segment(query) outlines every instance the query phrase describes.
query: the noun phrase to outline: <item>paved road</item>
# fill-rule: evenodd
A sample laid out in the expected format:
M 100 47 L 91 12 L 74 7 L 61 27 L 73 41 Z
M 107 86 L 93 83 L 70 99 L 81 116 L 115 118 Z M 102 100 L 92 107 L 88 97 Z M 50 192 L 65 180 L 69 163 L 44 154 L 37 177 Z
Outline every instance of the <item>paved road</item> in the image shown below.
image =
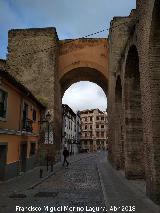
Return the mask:
M 22 181 L 18 182 L 21 184 L 20 188 L 21 194 L 27 196 L 23 198 L 10 198 L 11 191 L 4 193 L 4 186 L 0 196 L 0 213 L 30 212 L 41 212 L 39 213 L 55 212 L 118 212 L 155 213 L 159 213 L 160 209 L 148 199 L 146 197 L 143 192 L 136 187 L 135 182 L 127 181 L 124 177 L 121 172 L 115 171 L 107 161 L 106 152 L 100 152 L 96 154 L 82 154 L 75 157 L 69 167 L 70 168 L 65 168 L 60 164 L 57 166 L 56 173 L 32 189 L 24 188 L 22 191 Z M 5 184 L 9 189 L 9 184 Z M 16 206 L 18 206 L 16 212 Z M 29 174 L 28 176 L 27 175 L 29 181 Z
M 98 157 L 93 154 L 83 155 L 83 157 L 80 161 L 79 159 L 69 165 L 69 168 L 61 167 L 55 174 L 45 181 L 33 189 L 21 191 L 22 195 L 23 194 L 27 196 L 24 198 L 13 198 L 5 197 L 4 202 L 0 201 L 1 205 L 0 213 L 16 212 L 15 205 L 19 206 L 22 208 L 17 208 L 18 212 L 23 212 L 23 207 L 36 207 L 35 211 L 30 212 L 58 212 L 58 207 L 63 207 L 60 212 L 88 212 L 94 212 L 88 210 L 91 206 L 93 211 L 93 207 L 101 208 L 105 206 L 97 168 L 97 163 Z M 29 212 L 30 208 L 29 209 L 25 208 L 25 212 Z M 52 211 L 53 207 L 57 208 Z M 66 209 L 70 207 L 70 209 Z M 7 204 L 10 203 L 10 205 Z

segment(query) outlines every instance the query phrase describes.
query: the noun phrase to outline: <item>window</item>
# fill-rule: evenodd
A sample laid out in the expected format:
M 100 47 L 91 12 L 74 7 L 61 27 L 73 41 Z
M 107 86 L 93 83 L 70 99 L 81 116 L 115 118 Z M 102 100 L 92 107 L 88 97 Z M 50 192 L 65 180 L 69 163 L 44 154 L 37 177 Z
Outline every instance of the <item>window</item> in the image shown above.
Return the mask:
M 99 147 L 100 144 L 100 141 L 97 140 L 96 143 Z
M 101 117 L 101 120 L 104 120 L 104 117 Z
M 87 129 L 87 125 L 85 125 L 85 129 Z
M 104 128 L 104 125 L 101 125 L 101 128 Z
M 104 137 L 104 132 L 101 132 L 101 136 Z
M 96 128 L 99 128 L 99 125 L 97 123 Z
M 96 136 L 99 137 L 99 132 L 96 132 Z
M 90 125 L 90 129 L 92 129 L 92 125 Z
M 90 121 L 92 121 L 92 117 L 90 117 Z
M 85 117 L 85 121 L 87 121 L 87 117 Z
M 96 119 L 99 120 L 99 117 L 97 115 Z
M 36 143 L 34 142 L 35 143 L 32 142 L 30 146 L 30 155 L 35 155 L 36 149 Z
M 33 110 L 32 117 L 33 121 L 36 121 L 36 116 L 37 118 L 36 111 L 37 110 Z
M 1 89 L 0 90 L 0 117 L 2 118 L 6 118 L 7 105 L 7 101 L 8 93 L 4 91 Z
M 28 125 L 29 126 L 27 121 L 28 119 L 28 104 L 24 102 L 23 111 L 23 129 L 27 129 Z

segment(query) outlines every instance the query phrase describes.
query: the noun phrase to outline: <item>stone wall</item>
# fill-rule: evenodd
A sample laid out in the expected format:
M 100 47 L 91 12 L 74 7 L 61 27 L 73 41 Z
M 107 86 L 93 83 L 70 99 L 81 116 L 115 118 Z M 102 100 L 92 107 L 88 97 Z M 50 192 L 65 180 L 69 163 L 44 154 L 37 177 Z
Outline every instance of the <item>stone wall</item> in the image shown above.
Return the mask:
M 0 69 L 5 70 L 6 68 L 6 60 L 0 59 Z
M 112 126 L 110 124 L 110 143 L 109 158 L 115 167 L 119 169 L 119 156 L 120 144 L 116 136 L 118 129 L 116 120 L 118 116 L 117 114 L 115 99 L 115 83 L 118 75 L 120 75 L 122 87 L 122 102 L 119 102 L 122 108 L 122 129 L 121 134 L 124 134 L 124 153 L 125 165 L 124 169 L 127 177 L 134 178 L 134 175 L 130 174 L 128 177 L 127 173 L 129 166 L 133 173 L 137 171 L 145 173 L 147 195 L 157 203 L 160 203 L 160 147 L 159 143 L 160 137 L 159 131 L 160 127 L 160 110 L 159 106 L 160 100 L 160 77 L 159 73 L 160 67 L 160 27 L 159 23 L 160 17 L 160 4 L 159 0 L 137 0 L 137 7 L 128 18 L 114 18 L 112 22 L 111 27 L 118 21 L 126 19 L 126 20 L 130 19 L 130 21 L 120 28 L 118 27 L 114 30 L 110 29 L 109 40 L 109 111 L 109 121 Z M 133 44 L 137 51 L 137 63 L 132 57 L 130 65 L 127 64 L 131 49 L 131 54 L 133 54 Z M 135 150 L 132 161 L 128 161 L 130 158 L 128 154 L 132 149 Z M 138 165 L 141 161 L 143 169 L 139 170 L 137 166 L 134 166 L 134 162 Z M 136 77 L 136 69 L 139 69 L 139 78 Z M 126 77 L 126 72 L 130 72 L 130 74 Z M 126 120 L 127 116 L 130 120 Z M 129 141 L 133 141 L 130 145 Z M 142 136 L 139 135 L 143 132 Z M 127 113 L 127 107 L 129 110 Z M 128 114 L 129 111 L 132 114 Z
M 58 46 L 58 39 L 57 34 L 55 28 L 37 28 L 34 29 L 10 30 L 8 34 L 8 50 L 7 67 L 7 71 L 13 75 L 23 84 L 31 90 L 34 95 L 40 100 L 45 103 L 50 110 L 53 116 L 54 134 L 55 143 L 54 141 L 53 151 L 55 147 L 59 146 L 61 134 L 59 134 L 61 125 L 59 121 L 62 120 L 56 115 L 61 115 L 59 111 L 61 110 L 60 104 L 60 100 L 58 94 L 60 93 L 58 80 L 57 73 Z
M 139 53 L 139 59 L 140 63 L 139 65 L 141 76 L 141 89 L 142 97 L 143 123 L 144 138 L 146 159 L 145 163 L 146 169 L 146 185 L 147 195 L 156 202 L 160 204 L 160 167 L 158 166 L 160 161 L 160 156 L 159 141 L 160 137 L 159 133 L 160 123 L 160 119 L 159 100 L 160 102 L 159 93 L 160 92 L 159 85 L 160 82 L 159 77 L 159 69 L 160 65 L 159 61 L 160 53 L 159 48 L 160 36 L 159 32 L 160 28 L 158 22 L 159 24 L 159 18 L 160 2 L 156 0 L 148 0 L 146 1 L 138 0 L 139 22 L 137 26 L 137 42 Z
M 130 16 L 128 17 L 116 17 L 112 20 L 110 28 L 109 37 L 109 80 L 108 105 L 108 109 L 109 115 L 108 113 L 109 122 L 111 125 L 109 127 L 110 134 L 109 135 L 109 158 L 114 166 L 115 168 L 119 168 L 120 160 L 120 151 L 119 146 L 117 146 L 119 138 L 119 137 L 115 135 L 115 129 L 117 117 L 121 116 L 120 115 L 116 115 L 115 112 L 115 95 L 116 81 L 119 75 L 122 82 L 123 74 L 121 71 L 121 65 L 125 55 L 125 50 L 128 40 L 129 37 L 134 25 L 136 18 L 136 11 L 133 10 Z M 122 119 L 120 123 L 123 123 Z M 117 138 L 115 141 L 115 137 Z

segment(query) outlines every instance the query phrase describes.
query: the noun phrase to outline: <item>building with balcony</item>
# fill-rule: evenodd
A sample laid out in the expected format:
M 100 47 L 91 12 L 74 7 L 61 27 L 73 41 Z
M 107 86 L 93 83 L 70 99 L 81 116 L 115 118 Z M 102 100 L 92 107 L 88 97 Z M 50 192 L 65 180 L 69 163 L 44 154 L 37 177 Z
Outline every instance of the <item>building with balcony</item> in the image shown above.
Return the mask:
M 77 111 L 76 116 L 76 142 L 78 145 L 78 149 L 80 145 L 81 128 L 81 124 L 80 111 Z
M 80 119 L 79 114 L 74 113 L 72 109 L 66 104 L 62 104 L 62 150 L 65 147 L 67 147 L 70 153 L 70 154 L 74 154 L 78 153 L 78 149 L 80 137 L 79 138 L 80 130 Z
M 0 69 L 0 180 L 5 180 L 13 177 L 18 175 L 19 173 L 24 172 L 34 167 L 36 163 L 37 157 L 39 137 L 39 131 L 40 127 L 39 123 L 41 116 L 45 110 L 45 106 L 44 106 L 35 98 L 31 92 L 6 71 Z
M 86 110 L 80 111 L 81 125 L 81 134 L 80 141 L 81 151 L 87 151 L 91 152 L 96 151 L 100 149 L 107 149 L 108 139 L 108 125 L 107 112 L 103 112 L 98 109 L 93 109 L 91 110 Z

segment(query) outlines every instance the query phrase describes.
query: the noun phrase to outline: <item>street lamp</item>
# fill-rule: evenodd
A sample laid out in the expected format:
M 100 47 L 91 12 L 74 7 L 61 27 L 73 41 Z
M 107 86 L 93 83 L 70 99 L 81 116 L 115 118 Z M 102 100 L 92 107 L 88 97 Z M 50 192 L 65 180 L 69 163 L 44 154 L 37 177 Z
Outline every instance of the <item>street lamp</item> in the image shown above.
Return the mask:
M 48 111 L 45 117 L 46 119 L 47 126 L 48 140 L 48 145 L 50 143 L 50 139 L 49 134 L 50 136 L 50 123 L 51 115 L 49 111 Z M 48 172 L 49 160 L 49 151 L 47 146 L 47 160 L 46 158 L 47 162 L 47 170 Z
M 46 113 L 46 117 L 45 115 L 47 121 L 50 122 L 51 118 L 51 115 L 48 109 L 47 115 Z
M 51 115 L 49 111 L 49 109 L 46 115 L 45 114 L 45 119 L 40 121 L 39 121 L 41 125 L 45 124 L 45 126 L 43 126 L 43 129 L 46 129 L 46 125 L 47 125 L 47 142 L 48 140 L 47 144 L 51 143 L 50 142 L 50 136 L 49 138 L 50 134 L 50 127 Z M 48 172 L 48 167 L 49 165 L 48 164 L 49 158 L 48 154 L 49 156 L 49 151 L 47 146 L 47 154 L 46 158 L 47 164 L 47 170 Z M 45 135 L 46 132 L 44 133 L 45 137 L 44 140 L 44 144 L 46 141 L 46 133 Z M 52 166 L 51 169 L 52 171 Z

